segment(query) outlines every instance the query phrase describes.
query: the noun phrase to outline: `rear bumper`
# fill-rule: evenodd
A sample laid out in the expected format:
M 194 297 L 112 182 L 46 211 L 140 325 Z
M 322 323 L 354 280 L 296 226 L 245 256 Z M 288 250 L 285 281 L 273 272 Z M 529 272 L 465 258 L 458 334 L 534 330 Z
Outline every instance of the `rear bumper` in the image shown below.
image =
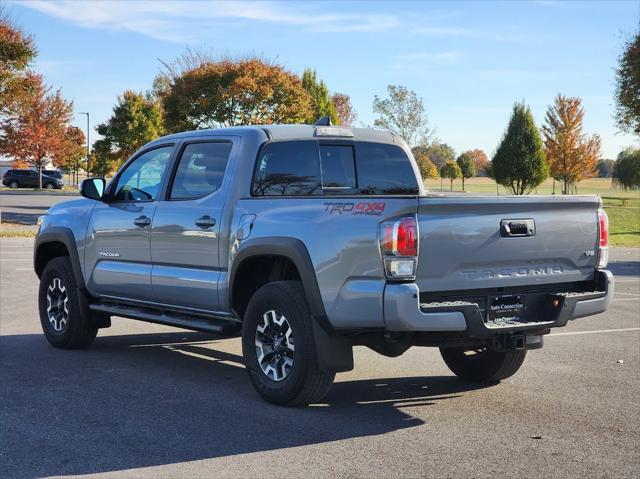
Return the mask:
M 564 326 L 571 320 L 600 313 L 606 311 L 612 300 L 614 289 L 613 274 L 606 270 L 598 270 L 595 284 L 599 285 L 598 291 L 574 293 L 560 291 L 546 294 L 549 299 L 549 304 L 556 302 L 557 306 L 540 312 L 536 320 L 522 323 L 496 324 L 487 324 L 477 303 L 460 301 L 420 304 L 418 286 L 413 283 L 386 285 L 384 293 L 384 320 L 387 331 L 439 332 L 460 332 L 469 337 L 484 338 L 499 334 L 541 330 Z

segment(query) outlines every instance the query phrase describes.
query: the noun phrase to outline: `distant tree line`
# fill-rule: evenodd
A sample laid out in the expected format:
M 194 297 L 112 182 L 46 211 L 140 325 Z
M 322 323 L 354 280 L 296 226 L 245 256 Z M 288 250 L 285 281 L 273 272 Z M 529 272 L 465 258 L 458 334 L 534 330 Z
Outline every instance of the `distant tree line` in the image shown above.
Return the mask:
M 315 70 L 306 69 L 300 77 L 278 64 L 256 57 L 235 59 L 214 57 L 208 53 L 188 48 L 181 56 L 170 62 L 162 62 L 161 70 L 154 80 L 152 90 L 146 93 L 126 91 L 118 98 L 111 117 L 96 128 L 102 138 L 94 142 L 93 174 L 102 174 L 115 169 L 133 152 L 149 141 L 163 134 L 187 130 L 257 124 L 314 123 L 319 117 L 328 116 L 335 125 L 350 125 L 358 118 L 346 93 L 331 93 L 325 82 L 319 79 Z
M 43 78 L 29 68 L 37 54 L 33 38 L 19 29 L 0 6 L 0 153 L 14 157 L 16 163 L 41 170 L 49 162 L 71 173 L 85 168 L 97 175 L 106 175 L 118 168 L 126 158 L 146 143 L 164 134 L 185 130 L 251 124 L 294 123 L 312 123 L 322 116 L 328 116 L 335 125 L 351 125 L 358 119 L 348 94 L 331 91 L 315 70 L 307 69 L 299 76 L 274 62 L 257 57 L 219 58 L 200 50 L 188 49 L 174 61 L 162 62 L 160 71 L 147 92 L 124 91 L 117 99 L 111 116 L 96 128 L 100 136 L 93 144 L 91 159 L 85 156 L 83 132 L 70 124 L 74 105 L 44 83 Z M 460 178 L 464 190 L 466 180 L 475 176 L 489 176 L 514 194 L 528 194 L 550 176 L 559 182 L 563 193 L 570 193 L 582 179 L 593 176 L 610 177 L 622 188 L 638 188 L 638 149 L 621 151 L 616 160 L 601 159 L 601 137 L 583 132 L 584 109 L 580 98 L 558 95 L 547 109 L 543 125 L 538 129 L 529 107 L 523 102 L 515 103 L 505 132 L 491 159 L 480 149 L 471 149 L 457 154 L 451 146 L 436 138 L 428 120 L 422 98 L 404 85 L 388 85 L 385 97 L 374 96 L 372 108 L 376 117 L 373 126 L 392 130 L 405 139 L 412 151 L 424 180 L 437 178 L 449 180 L 449 189 Z M 621 130 L 640 135 L 640 33 L 625 42 L 616 71 L 616 120 Z

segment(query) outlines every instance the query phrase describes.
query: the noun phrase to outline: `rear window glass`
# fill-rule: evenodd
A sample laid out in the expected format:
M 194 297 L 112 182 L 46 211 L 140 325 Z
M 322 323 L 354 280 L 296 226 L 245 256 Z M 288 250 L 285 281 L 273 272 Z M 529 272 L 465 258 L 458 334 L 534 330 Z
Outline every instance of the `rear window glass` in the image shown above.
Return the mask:
M 268 144 L 260 151 L 253 186 L 253 194 L 257 196 L 313 195 L 322 194 L 320 182 L 320 168 L 318 156 L 317 141 L 296 141 L 294 142 L 276 142 Z
M 394 145 L 363 142 L 335 145 L 318 142 L 314 140 L 300 140 L 269 143 L 262 149 L 257 162 L 252 189 L 252 193 L 256 196 L 327 195 L 336 194 L 387 195 L 413 195 L 419 192 L 416 176 L 409 159 L 403 149 Z
M 416 175 L 406 154 L 400 147 L 393 145 L 362 142 L 356 144 L 356 160 L 358 179 L 358 187 L 359 193 L 368 195 L 387 194 L 392 195 L 409 194 L 413 195 L 419 193 Z
M 343 193 L 347 190 L 352 190 L 356 188 L 356 181 L 353 146 L 339 145 L 320 145 L 320 153 L 322 184 L 323 190 L 336 190 Z

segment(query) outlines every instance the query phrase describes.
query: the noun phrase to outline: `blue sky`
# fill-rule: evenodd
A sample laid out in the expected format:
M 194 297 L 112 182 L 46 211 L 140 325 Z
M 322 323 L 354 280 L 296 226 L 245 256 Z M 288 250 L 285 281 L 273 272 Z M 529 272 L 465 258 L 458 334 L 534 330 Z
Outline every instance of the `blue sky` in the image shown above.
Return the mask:
M 384 96 L 387 84 L 402 84 L 416 91 L 423 100 L 431 124 L 440 140 L 449 143 L 458 153 L 469 148 L 482 148 L 491 156 L 502 136 L 514 101 L 523 99 L 531 106 L 537 123 L 542 124 L 545 110 L 557 93 L 583 98 L 585 110 L 585 131 L 602 135 L 603 157 L 614 158 L 623 147 L 639 144 L 637 138 L 617 132 L 613 119 L 614 66 L 624 37 L 640 27 L 640 0 L 595 2 L 561 1 L 463 2 L 296 2 L 116 1 L 102 2 L 22 0 L 8 3 L 11 13 L 22 27 L 34 35 L 40 52 L 34 68 L 45 75 L 47 82 L 74 101 L 76 111 L 91 111 L 91 126 L 108 119 L 118 94 L 127 89 L 142 91 L 149 89 L 160 65 L 159 59 L 172 60 L 188 46 L 202 47 L 222 56 L 256 54 L 276 61 L 298 74 L 306 67 L 313 67 L 332 90 L 350 94 L 360 122 L 371 125 L 375 117 L 371 107 L 374 95 Z M 77 114 L 76 125 L 84 127 L 86 119 Z

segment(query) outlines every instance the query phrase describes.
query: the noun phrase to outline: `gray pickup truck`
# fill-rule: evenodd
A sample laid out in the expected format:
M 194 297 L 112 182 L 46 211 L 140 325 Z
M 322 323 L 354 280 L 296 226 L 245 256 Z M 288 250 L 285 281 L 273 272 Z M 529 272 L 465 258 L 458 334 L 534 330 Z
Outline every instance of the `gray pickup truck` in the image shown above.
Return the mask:
M 82 199 L 57 204 L 41 219 L 34 252 L 34 269 L 40 279 L 39 312 L 46 339 L 57 348 L 83 348 L 93 342 L 99 329 L 110 326 L 112 315 L 200 331 L 241 336 L 245 364 L 252 384 L 263 398 L 276 404 L 299 405 L 322 400 L 338 372 L 353 369 L 353 345 L 363 345 L 389 357 L 399 356 L 412 346 L 439 347 L 447 366 L 463 380 L 494 383 L 512 375 L 522 366 L 527 350 L 542 347 L 544 335 L 574 319 L 606 311 L 613 294 L 613 277 L 607 269 L 608 223 L 598 196 L 536 197 L 446 195 L 425 193 L 412 153 L 400 137 L 389 131 L 328 126 L 270 125 L 195 131 L 165 136 L 146 145 L 128 160 L 108 185 L 100 178 L 85 180 L 81 188 Z

